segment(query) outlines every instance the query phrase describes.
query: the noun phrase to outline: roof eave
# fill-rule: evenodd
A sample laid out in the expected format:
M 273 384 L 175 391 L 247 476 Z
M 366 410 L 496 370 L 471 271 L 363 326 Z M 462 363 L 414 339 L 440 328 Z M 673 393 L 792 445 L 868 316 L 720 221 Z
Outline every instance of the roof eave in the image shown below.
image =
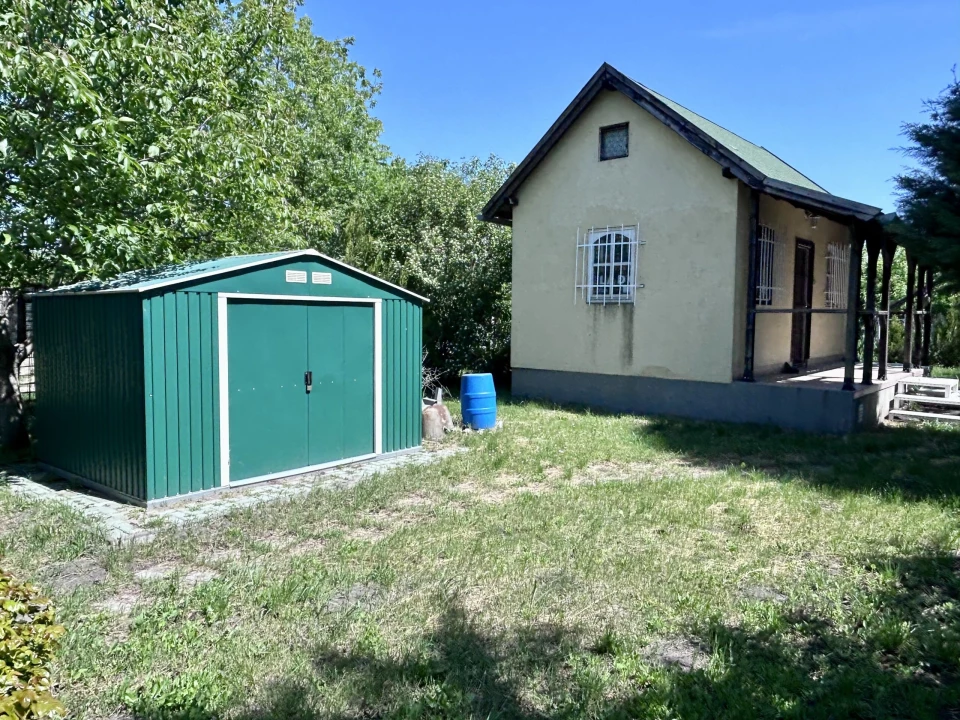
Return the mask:
M 863 221 L 868 221 L 879 218 L 882 214 L 882 209 L 827 193 L 819 192 L 793 184 L 768 178 L 763 184 L 762 191 L 771 196 L 814 211 L 820 211 L 827 215 Z

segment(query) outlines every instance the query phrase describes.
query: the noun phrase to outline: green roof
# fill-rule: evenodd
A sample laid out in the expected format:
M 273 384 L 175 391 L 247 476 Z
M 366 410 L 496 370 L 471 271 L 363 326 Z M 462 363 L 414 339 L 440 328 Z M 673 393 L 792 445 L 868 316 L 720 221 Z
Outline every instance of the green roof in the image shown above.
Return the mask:
M 257 265 L 277 259 L 300 254 L 300 251 L 279 252 L 232 256 L 213 260 L 188 262 L 180 264 L 172 264 L 149 269 L 131 271 L 121 274 L 110 280 L 95 280 L 85 281 L 43 292 L 39 294 L 76 293 L 93 292 L 124 291 L 137 292 L 184 281 L 200 276 L 216 274 L 243 267 Z
M 646 86 L 640 85 L 678 114 L 749 164 L 768 177 L 819 192 L 829 192 L 768 150 L 751 142 L 679 104 Z
M 275 261 L 302 257 L 316 260 L 339 268 L 343 271 L 388 288 L 397 293 L 425 302 L 430 302 L 427 298 L 343 262 L 322 254 L 312 249 L 241 255 L 203 261 L 195 261 L 127 272 L 109 280 L 91 280 L 35 293 L 35 295 L 66 295 L 102 293 L 137 293 L 168 286 L 181 285 L 197 279 L 254 267 Z

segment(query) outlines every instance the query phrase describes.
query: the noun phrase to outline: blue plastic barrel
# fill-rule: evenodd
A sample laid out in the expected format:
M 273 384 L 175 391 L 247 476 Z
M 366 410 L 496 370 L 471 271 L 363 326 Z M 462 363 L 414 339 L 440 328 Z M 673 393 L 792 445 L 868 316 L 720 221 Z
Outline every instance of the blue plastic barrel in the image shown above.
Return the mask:
M 491 429 L 495 427 L 497 410 L 495 389 L 492 375 L 488 373 L 464 374 L 461 379 L 461 407 L 464 424 L 475 430 Z

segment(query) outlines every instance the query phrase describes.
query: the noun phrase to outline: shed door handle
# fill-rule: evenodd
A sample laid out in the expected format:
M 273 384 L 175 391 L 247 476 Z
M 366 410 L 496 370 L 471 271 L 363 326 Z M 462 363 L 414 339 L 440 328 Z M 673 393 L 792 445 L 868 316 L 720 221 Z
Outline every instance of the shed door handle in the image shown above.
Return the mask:
M 304 374 L 304 382 L 307 394 L 311 393 L 312 387 L 312 371 L 306 371 Z

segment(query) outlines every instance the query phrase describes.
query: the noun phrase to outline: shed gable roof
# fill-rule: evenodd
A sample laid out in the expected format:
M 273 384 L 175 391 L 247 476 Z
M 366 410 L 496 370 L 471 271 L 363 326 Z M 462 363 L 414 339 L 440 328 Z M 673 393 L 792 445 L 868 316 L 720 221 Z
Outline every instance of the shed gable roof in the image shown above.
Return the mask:
M 162 288 L 188 284 L 196 281 L 280 261 L 299 258 L 316 258 L 336 267 L 353 273 L 405 296 L 424 302 L 429 302 L 426 298 L 347 264 L 324 255 L 315 250 L 301 250 L 233 256 L 204 261 L 195 261 L 127 272 L 108 280 L 90 280 L 35 293 L 39 295 L 95 294 L 112 293 L 139 293 Z
M 881 209 L 830 194 L 822 187 L 768 150 L 749 141 L 677 103 L 629 78 L 605 62 L 481 211 L 481 219 L 504 224 L 512 223 L 512 207 L 516 202 L 515 193 L 534 169 L 586 109 L 601 90 L 610 89 L 621 92 L 723 167 L 724 171 L 753 188 L 800 206 L 812 208 L 827 215 L 869 220 L 880 215 Z

